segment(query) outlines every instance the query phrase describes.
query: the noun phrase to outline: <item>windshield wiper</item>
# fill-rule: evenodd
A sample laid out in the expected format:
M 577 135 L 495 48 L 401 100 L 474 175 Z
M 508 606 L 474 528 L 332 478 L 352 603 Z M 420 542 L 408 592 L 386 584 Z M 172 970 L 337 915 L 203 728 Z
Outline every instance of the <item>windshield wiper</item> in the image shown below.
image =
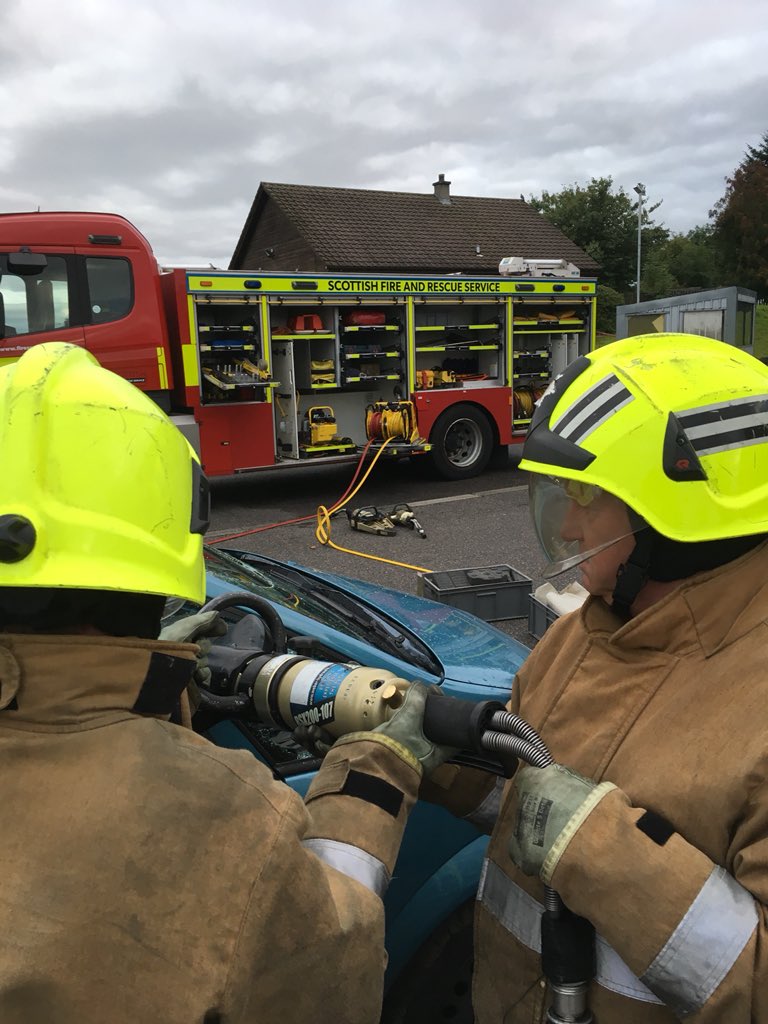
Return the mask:
M 407 644 L 409 638 L 396 627 L 372 615 L 365 606 L 341 593 L 334 592 L 330 593 L 324 590 L 322 594 L 323 603 L 332 608 L 347 618 L 370 629 L 377 635 L 393 642 L 396 646 L 401 647 Z
M 249 554 L 248 559 L 242 559 L 243 564 L 253 570 L 261 562 L 266 570 L 287 581 L 297 581 L 312 588 L 312 597 L 320 603 L 334 610 L 347 620 L 361 626 L 387 644 L 389 651 L 401 657 L 407 651 L 407 659 L 434 675 L 442 675 L 441 667 L 436 659 L 416 641 L 372 609 L 360 598 L 354 598 L 327 583 L 296 568 L 270 562 Z M 230 556 L 235 561 L 242 561 L 235 556 Z
M 433 674 L 442 675 L 438 662 L 426 652 L 411 637 L 372 612 L 364 605 L 342 593 L 323 590 L 323 602 L 333 608 L 345 617 L 363 626 L 379 639 L 384 641 L 398 656 L 402 656 Z

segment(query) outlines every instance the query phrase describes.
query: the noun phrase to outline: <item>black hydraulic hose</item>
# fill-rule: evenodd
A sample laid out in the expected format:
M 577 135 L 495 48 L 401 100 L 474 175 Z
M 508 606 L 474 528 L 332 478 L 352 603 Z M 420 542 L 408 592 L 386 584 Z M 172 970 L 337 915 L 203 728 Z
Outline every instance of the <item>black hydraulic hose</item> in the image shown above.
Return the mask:
M 208 710 L 214 711 L 219 714 L 234 715 L 252 710 L 252 698 L 247 694 L 237 694 L 233 696 L 227 696 L 215 694 L 201 687 L 199 688 L 200 706 Z
M 483 733 L 481 740 L 483 748 L 492 751 L 499 751 L 519 758 L 536 767 L 542 768 L 553 762 L 550 753 L 542 751 L 540 747 L 529 741 L 518 736 L 495 730 L 488 730 Z
M 554 763 L 550 753 L 536 732 L 525 721 L 510 713 L 505 711 L 494 714 L 491 724 L 515 728 L 524 733 L 525 737 L 489 730 L 484 733 L 482 739 L 483 746 L 488 750 L 509 753 L 538 768 L 542 768 Z M 544 903 L 547 910 L 558 914 L 564 908 L 560 897 L 551 887 L 544 886 Z
M 476 749 L 498 752 L 518 758 L 538 768 L 543 768 L 553 763 L 553 758 L 543 741 L 532 727 L 522 719 L 508 711 L 498 702 L 488 701 L 470 705 L 465 700 L 431 693 L 427 696 L 423 724 L 425 735 L 433 741 L 466 749 Z M 559 915 L 564 909 L 558 893 L 545 885 L 545 909 Z
M 472 705 L 461 699 L 430 692 L 426 701 L 423 722 L 423 733 L 435 743 L 477 752 L 489 751 L 506 756 L 500 759 L 508 765 L 510 758 L 517 758 L 541 770 L 555 763 L 547 746 L 531 726 L 498 702 L 488 701 Z M 547 1014 L 548 1024 L 591 1024 L 593 1019 L 587 1004 L 589 985 L 595 973 L 595 948 L 594 929 L 590 922 L 570 912 L 554 889 L 544 885 L 544 907 L 541 919 L 541 959 L 543 972 L 548 981 L 551 1001 Z
M 541 764 L 536 764 L 537 767 L 544 767 L 553 762 L 548 749 L 536 731 L 525 721 L 518 716 L 506 710 L 499 710 L 491 718 L 491 725 L 492 729 L 514 734 L 526 740 L 533 746 L 540 750 L 546 760 Z

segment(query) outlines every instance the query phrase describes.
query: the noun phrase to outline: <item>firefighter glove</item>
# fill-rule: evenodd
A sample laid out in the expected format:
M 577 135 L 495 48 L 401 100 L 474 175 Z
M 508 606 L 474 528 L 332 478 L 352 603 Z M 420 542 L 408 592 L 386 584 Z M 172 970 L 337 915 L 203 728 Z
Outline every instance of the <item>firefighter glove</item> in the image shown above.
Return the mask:
M 328 752 L 335 741 L 335 737 L 318 725 L 297 725 L 292 734 L 294 739 L 297 743 L 316 757 L 323 758 Z
M 214 638 L 224 636 L 228 627 L 217 611 L 197 613 L 177 620 L 161 630 L 159 637 L 161 641 L 177 643 L 196 643 L 199 648 L 196 667 L 193 673 L 192 682 L 200 687 L 209 688 L 211 680 L 211 672 L 208 666 L 208 655 Z
M 542 768 L 524 766 L 517 772 L 514 783 L 518 796 L 516 824 L 508 846 L 511 859 L 526 875 L 539 875 L 545 884 L 549 884 L 559 861 L 570 841 L 603 796 L 614 788 L 613 784 L 606 782 L 599 784 L 558 763 Z
M 413 682 L 408 689 L 403 704 L 389 720 L 376 727 L 373 731 L 388 737 L 407 749 L 419 762 L 426 777 L 457 752 L 454 748 L 437 745 L 425 737 L 423 729 L 424 710 L 429 687 L 419 682 Z

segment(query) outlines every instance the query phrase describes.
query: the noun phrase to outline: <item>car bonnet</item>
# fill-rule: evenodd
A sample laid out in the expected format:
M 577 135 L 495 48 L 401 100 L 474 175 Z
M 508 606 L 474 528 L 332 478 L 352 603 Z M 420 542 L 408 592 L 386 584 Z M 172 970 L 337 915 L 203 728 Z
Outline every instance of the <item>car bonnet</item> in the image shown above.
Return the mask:
M 442 664 L 446 681 L 458 684 L 461 689 L 492 688 L 508 696 L 514 676 L 530 651 L 527 647 L 489 623 L 454 607 L 363 581 L 315 570 L 310 573 L 332 584 L 363 601 L 375 611 L 379 611 L 426 644 Z

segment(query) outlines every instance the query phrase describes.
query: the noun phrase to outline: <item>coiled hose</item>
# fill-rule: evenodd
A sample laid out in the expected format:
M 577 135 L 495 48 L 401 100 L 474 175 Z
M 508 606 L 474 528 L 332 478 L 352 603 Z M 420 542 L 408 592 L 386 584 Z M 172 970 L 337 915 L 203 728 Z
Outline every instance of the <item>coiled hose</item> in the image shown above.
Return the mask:
M 492 728 L 482 735 L 482 746 L 490 751 L 499 751 L 517 757 L 536 768 L 542 768 L 555 763 L 547 747 L 533 728 L 522 719 L 508 711 L 496 711 L 490 721 Z M 547 910 L 558 913 L 563 907 L 561 899 L 554 889 L 544 886 L 544 903 Z

